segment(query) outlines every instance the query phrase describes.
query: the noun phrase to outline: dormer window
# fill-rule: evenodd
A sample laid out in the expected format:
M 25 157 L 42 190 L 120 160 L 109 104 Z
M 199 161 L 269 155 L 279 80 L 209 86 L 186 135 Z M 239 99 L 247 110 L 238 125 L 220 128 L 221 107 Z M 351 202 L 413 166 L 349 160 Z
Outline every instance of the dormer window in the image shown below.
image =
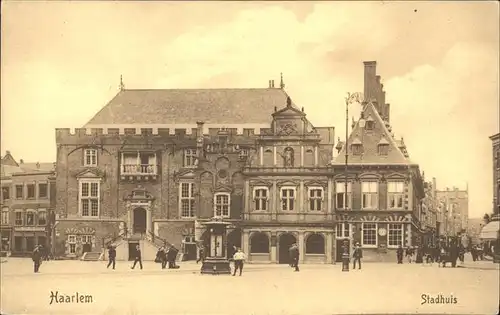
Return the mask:
M 356 137 L 351 145 L 351 150 L 353 155 L 361 155 L 362 153 L 362 145 L 361 141 L 357 138 Z
M 387 156 L 388 155 L 389 145 L 388 141 L 384 138 L 383 138 L 379 141 L 378 146 L 378 154 L 383 156 Z
M 374 126 L 374 121 L 372 117 L 370 115 L 366 120 L 365 125 L 365 129 L 368 130 L 373 130 Z

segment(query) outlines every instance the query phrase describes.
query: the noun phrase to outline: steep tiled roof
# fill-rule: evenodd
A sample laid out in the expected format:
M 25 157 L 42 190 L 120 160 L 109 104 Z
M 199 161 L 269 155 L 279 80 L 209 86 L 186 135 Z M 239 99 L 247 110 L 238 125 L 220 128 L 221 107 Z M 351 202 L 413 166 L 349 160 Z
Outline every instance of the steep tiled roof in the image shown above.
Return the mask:
M 22 163 L 24 164 L 20 164 L 20 168 L 21 168 L 23 172 L 47 172 L 54 171 L 55 167 L 54 168 L 54 163 Z
M 372 103 L 368 103 L 363 110 L 364 117 L 373 119 L 374 125 L 372 130 L 368 130 L 359 126 L 359 120 L 355 125 L 349 137 L 348 142 L 349 151 L 348 162 L 350 164 L 391 164 L 408 165 L 413 163 L 401 152 L 398 145 L 387 128 L 384 122 Z M 351 143 L 362 143 L 363 147 L 363 155 L 352 155 L 350 148 Z M 343 164 L 345 160 L 345 152 L 346 146 L 344 146 L 333 162 L 333 164 Z M 378 145 L 385 142 L 389 143 L 388 154 L 386 155 L 380 155 L 378 152 Z
M 236 122 L 249 123 L 270 123 L 274 107 L 281 108 L 286 106 L 288 96 L 283 89 L 275 88 L 262 88 L 258 89 L 174 89 L 152 90 L 122 90 L 85 125 L 126 124 L 192 124 L 198 121 L 203 121 L 208 124 L 232 124 Z M 297 108 L 293 103 L 292 107 Z
M 9 177 L 13 175 L 11 174 L 22 172 L 24 171 L 19 167 L 18 166 L 6 165 L 2 164 L 1 167 L 0 173 L 0 177 Z

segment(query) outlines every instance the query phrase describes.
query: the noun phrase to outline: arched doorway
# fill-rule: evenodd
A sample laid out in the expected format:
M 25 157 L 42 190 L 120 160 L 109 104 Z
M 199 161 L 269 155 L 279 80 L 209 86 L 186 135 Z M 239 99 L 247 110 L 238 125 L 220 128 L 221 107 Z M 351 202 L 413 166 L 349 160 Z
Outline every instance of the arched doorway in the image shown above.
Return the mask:
M 146 232 L 147 222 L 147 217 L 146 210 L 142 208 L 135 208 L 133 212 L 133 233 L 144 233 Z
M 230 232 L 227 236 L 227 247 L 228 245 L 227 254 L 227 258 L 232 258 L 233 254 L 234 256 L 235 251 L 234 247 L 239 248 L 241 248 L 241 229 L 237 228 Z
M 292 262 L 291 261 L 289 253 L 290 246 L 297 242 L 295 236 L 289 233 L 285 233 L 280 235 L 279 239 L 279 243 L 278 262 L 281 264 L 289 264 Z

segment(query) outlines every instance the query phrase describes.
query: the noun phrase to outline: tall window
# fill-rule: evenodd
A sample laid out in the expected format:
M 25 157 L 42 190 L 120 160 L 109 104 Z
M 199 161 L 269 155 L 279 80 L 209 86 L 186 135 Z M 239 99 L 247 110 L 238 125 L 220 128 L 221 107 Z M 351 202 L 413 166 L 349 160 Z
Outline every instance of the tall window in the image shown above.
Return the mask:
M 360 143 L 353 143 L 351 146 L 351 150 L 353 155 L 361 155 L 363 150 L 362 144 Z
M 23 191 L 24 186 L 22 185 L 17 185 L 15 186 L 16 188 L 16 199 L 23 199 Z
M 80 183 L 80 212 L 82 216 L 87 217 L 98 217 L 100 208 L 100 184 L 99 180 L 81 180 Z
M 45 226 L 47 223 L 47 214 L 46 209 L 39 209 L 38 212 L 38 225 L 43 226 Z
M 346 201 L 345 186 L 345 182 L 337 182 L 336 185 L 336 208 L 339 209 L 346 209 L 346 205 L 347 205 L 347 209 L 351 209 L 351 191 L 352 187 L 350 182 L 348 182 L 347 189 L 347 203 Z
M 371 182 L 362 182 L 362 208 L 365 209 L 377 209 L 378 207 L 378 183 L 373 181 L 369 181 Z
M 214 197 L 214 208 L 215 216 L 229 217 L 230 215 L 230 194 L 228 193 L 216 193 Z
M 388 182 L 388 207 L 391 209 L 402 209 L 403 207 L 404 191 L 404 182 L 400 181 L 391 181 L 393 182 Z
M 258 211 L 267 211 L 268 196 L 269 191 L 267 187 L 255 187 L 254 190 L 254 198 L 255 210 Z
M 295 198 L 295 188 L 282 188 L 281 191 L 281 196 L 282 210 L 285 211 L 294 211 L 294 207 L 295 203 L 294 204 Z
M 10 198 L 10 188 L 8 187 L 3 187 L 2 190 L 2 196 L 3 200 L 9 200 Z
M 388 227 L 388 247 L 398 247 L 399 245 L 403 246 L 403 225 L 401 224 L 389 224 Z
M 34 199 L 35 197 L 35 184 L 27 184 L 27 198 L 30 199 Z
M 180 184 L 180 199 L 181 217 L 186 218 L 191 218 L 195 216 L 195 212 L 194 205 L 195 201 L 194 194 L 194 183 L 187 183 L 185 182 Z
M 76 252 L 76 235 L 68 235 L 68 245 L 69 253 L 71 254 L 75 254 Z
M 26 215 L 26 226 L 34 226 L 35 224 L 35 212 L 32 210 L 27 210 Z
M 92 235 L 84 235 L 80 236 L 82 237 L 82 243 L 85 244 L 92 244 Z
M 38 192 L 39 198 L 47 198 L 48 196 L 48 184 L 46 183 L 39 183 L 38 186 Z
M 97 166 L 97 150 L 95 149 L 85 149 L 84 152 L 84 166 Z
M 184 152 L 184 167 L 194 167 L 196 166 L 197 150 L 195 149 L 185 149 Z
M 373 247 L 377 245 L 377 224 L 375 223 L 363 223 L 362 226 L 362 245 L 370 247 L 371 246 Z
M 309 209 L 312 211 L 322 211 L 323 193 L 323 188 L 319 187 L 310 187 L 309 190 Z
M 22 226 L 23 224 L 23 215 L 22 210 L 21 212 L 20 210 L 15 212 L 15 225 L 18 226 Z
M 1 218 L 1 224 L 4 225 L 8 225 L 9 223 L 9 208 L 7 207 L 2 207 Z
M 350 237 L 350 233 L 351 225 L 350 223 L 345 223 L 345 222 L 343 223 L 337 223 L 336 230 L 337 239 L 338 238 L 346 238 Z

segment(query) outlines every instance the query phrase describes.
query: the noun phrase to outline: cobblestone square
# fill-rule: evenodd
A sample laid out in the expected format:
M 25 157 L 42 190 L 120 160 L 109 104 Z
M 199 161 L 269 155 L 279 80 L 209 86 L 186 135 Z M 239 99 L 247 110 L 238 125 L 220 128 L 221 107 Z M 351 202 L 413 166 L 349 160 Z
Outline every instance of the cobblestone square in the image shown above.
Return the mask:
M 498 308 L 499 286 L 499 269 L 491 262 L 467 262 L 459 268 L 440 268 L 436 265 L 375 263 L 364 264 L 361 270 L 341 271 L 341 265 L 303 265 L 300 272 L 295 272 L 286 265 L 245 265 L 243 277 L 199 275 L 200 265 L 184 262 L 178 270 L 161 270 L 159 265 L 145 261 L 143 270 L 130 270 L 130 262 L 119 262 L 115 271 L 106 269 L 106 262 L 52 261 L 43 263 L 40 274 L 33 274 L 31 259 L 10 259 L 1 265 L 1 300 L 2 314 L 221 314 L 309 314 L 412 313 L 495 314 Z M 57 292 L 61 295 L 92 295 L 92 303 L 50 303 L 51 292 Z M 445 298 L 456 297 L 456 304 L 422 304 L 423 293 L 433 297 L 441 295 Z

